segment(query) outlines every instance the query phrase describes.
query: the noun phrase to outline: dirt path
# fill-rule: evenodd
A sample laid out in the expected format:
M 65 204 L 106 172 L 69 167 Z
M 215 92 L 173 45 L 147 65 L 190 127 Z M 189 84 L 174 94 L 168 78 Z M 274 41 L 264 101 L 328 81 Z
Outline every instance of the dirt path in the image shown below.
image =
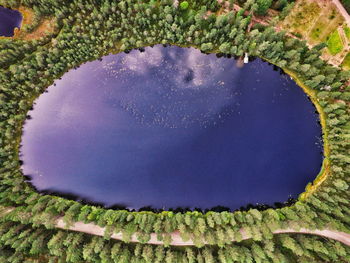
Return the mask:
M 350 247 L 350 234 L 348 233 L 331 230 L 327 229 L 321 230 L 312 230 L 303 228 L 299 229 L 286 228 L 273 231 L 273 234 L 294 233 L 316 235 L 324 237 L 338 241 Z M 61 229 L 84 233 L 97 236 L 104 236 L 105 228 L 92 223 L 75 222 L 72 226 L 66 227 L 63 217 L 59 217 L 55 223 L 55 227 Z M 169 245 L 176 246 L 195 246 L 193 240 L 184 241 L 181 236 L 179 231 L 175 231 L 170 234 L 173 241 Z M 150 233 L 150 239 L 146 244 L 159 245 L 164 245 L 163 241 L 159 241 L 156 233 Z M 14 207 L 0 207 L 0 218 L 4 217 L 15 209 Z M 111 239 L 123 241 L 123 234 L 120 232 L 112 234 Z M 242 240 L 246 240 L 252 238 L 252 236 L 248 234 L 241 228 L 240 232 L 242 236 Z M 130 242 L 137 243 L 141 242 L 137 238 L 137 234 L 133 234 L 131 237 Z M 203 244 L 208 244 L 204 241 L 203 239 Z M 237 240 L 232 240 L 233 243 Z
M 348 25 L 350 26 L 350 16 L 344 7 L 339 0 L 332 0 L 332 1 L 336 6 L 339 12 L 344 18 Z
M 299 229 L 289 229 L 280 229 L 273 232 L 273 234 L 294 233 L 307 234 L 316 235 L 332 239 L 340 242 L 350 247 L 350 234 L 344 232 L 340 232 L 331 230 L 311 230 L 303 228 Z M 96 225 L 91 223 L 86 224 L 82 222 L 76 222 L 72 227 L 66 228 L 62 218 L 57 220 L 56 226 L 57 228 L 80 232 L 100 236 L 104 236 L 105 228 Z M 183 241 L 180 235 L 179 231 L 171 232 L 172 241 L 169 245 L 176 246 L 194 246 L 193 240 Z M 158 245 L 163 245 L 163 242 L 157 239 L 157 234 L 153 233 L 149 235 L 152 236 L 151 237 L 147 244 Z M 112 235 L 111 238 L 117 240 L 122 240 L 122 233 L 119 232 Z M 243 240 L 252 238 L 252 236 L 247 234 L 244 230 L 240 230 Z M 138 243 L 139 242 L 135 233 L 131 238 L 130 242 Z M 204 240 L 203 242 L 205 245 L 206 243 Z M 233 243 L 236 240 L 232 240 Z

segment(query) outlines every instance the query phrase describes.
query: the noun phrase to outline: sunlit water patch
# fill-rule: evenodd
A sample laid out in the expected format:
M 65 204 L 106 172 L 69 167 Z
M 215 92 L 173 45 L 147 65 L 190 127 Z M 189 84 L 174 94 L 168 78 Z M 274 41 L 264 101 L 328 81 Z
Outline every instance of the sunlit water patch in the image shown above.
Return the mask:
M 128 54 L 111 55 L 97 61 L 86 63 L 76 70 L 69 71 L 40 97 L 30 114 L 32 118 L 25 124 L 22 142 L 23 173 L 31 176 L 33 185 L 39 190 L 47 190 L 58 193 L 69 193 L 96 202 L 101 202 L 108 206 L 116 204 L 132 208 L 151 206 L 156 208 L 197 207 L 205 209 L 220 205 L 235 209 L 248 204 L 282 202 L 291 196 L 296 197 L 317 174 L 322 163 L 321 133 L 314 107 L 303 92 L 287 75 L 283 75 L 261 60 L 256 60 L 241 68 L 237 68 L 234 59 L 218 58 L 214 55 L 206 55 L 193 48 L 165 47 L 159 45 L 152 48 L 148 46 L 143 53 L 135 49 Z

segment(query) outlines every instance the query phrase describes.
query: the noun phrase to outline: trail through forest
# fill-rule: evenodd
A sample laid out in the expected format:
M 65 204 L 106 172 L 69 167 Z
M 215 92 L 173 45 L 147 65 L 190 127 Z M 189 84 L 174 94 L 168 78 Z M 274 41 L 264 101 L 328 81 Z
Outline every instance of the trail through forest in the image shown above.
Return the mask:
M 302 228 L 298 230 L 296 229 L 288 228 L 286 229 L 280 229 L 272 232 L 275 234 L 292 233 L 309 234 L 316 235 L 332 239 L 340 242 L 350 247 L 350 234 L 327 229 L 321 230 L 313 230 Z M 56 224 L 56 228 L 67 229 L 73 231 L 81 232 L 98 236 L 104 236 L 105 229 L 92 223 L 86 224 L 82 222 L 75 222 L 71 227 L 66 228 L 64 223 L 63 218 L 59 218 Z M 172 241 L 169 245 L 176 246 L 193 246 L 194 244 L 193 240 L 183 241 L 179 231 L 174 231 L 176 232 L 171 233 Z M 158 241 L 156 233 L 150 233 L 151 237 L 147 244 L 159 245 L 163 245 L 163 241 Z M 121 231 L 120 233 L 115 233 L 110 237 L 116 240 L 123 240 Z M 251 236 L 247 234 L 244 230 L 240 230 L 243 240 L 246 240 L 252 238 Z M 138 243 L 137 235 L 133 234 L 131 237 L 130 242 Z M 236 242 L 233 239 L 232 242 Z M 207 243 L 203 241 L 205 245 Z

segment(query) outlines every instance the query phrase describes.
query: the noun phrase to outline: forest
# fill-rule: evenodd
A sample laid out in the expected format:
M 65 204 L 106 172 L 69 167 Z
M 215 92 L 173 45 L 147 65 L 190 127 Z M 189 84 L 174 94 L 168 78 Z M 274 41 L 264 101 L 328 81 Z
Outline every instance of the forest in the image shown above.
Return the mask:
M 42 19 L 49 18 L 55 23 L 53 31 L 37 39 L 22 39 L 0 38 L 0 228 L 0 262 L 175 262 L 306 262 L 350 262 L 350 248 L 341 243 L 316 236 L 300 234 L 271 234 L 278 229 L 329 229 L 350 233 L 350 190 L 350 120 L 349 107 L 350 99 L 349 72 L 335 67 L 319 58 L 325 43 L 309 49 L 305 42 L 286 36 L 285 32 L 276 32 L 273 27 L 252 23 L 252 15 L 264 15 L 270 7 L 279 10 L 289 7 L 291 1 L 254 0 L 240 1 L 230 1 L 229 12 L 222 12 L 220 4 L 215 0 L 176 1 L 168 0 L 59 0 L 0 0 L 0 5 L 15 9 L 23 6 L 34 10 L 37 24 L 22 30 L 34 31 Z M 110 209 L 38 192 L 28 183 L 22 172 L 19 152 L 22 128 L 35 99 L 67 71 L 111 53 L 124 52 L 157 44 L 198 47 L 202 52 L 239 57 L 247 53 L 251 56 L 259 57 L 283 69 L 308 90 L 308 94 L 318 106 L 323 119 L 324 163 L 323 171 L 314 182 L 309 184 L 294 204 L 285 207 L 261 209 L 252 208 L 247 211 L 222 212 L 130 211 L 123 209 Z M 67 227 L 77 222 L 92 223 L 105 228 L 104 238 L 55 228 L 55 221 L 62 216 Z M 171 247 L 171 234 L 177 230 L 183 240 L 193 240 L 195 247 Z M 155 233 L 164 246 L 147 244 L 151 233 Z M 111 240 L 112 233 L 123 233 L 123 241 Z M 248 240 L 242 240 L 242 231 L 252 237 Z M 139 243 L 130 242 L 133 234 L 137 235 Z M 232 4 L 238 4 L 243 8 L 236 12 Z

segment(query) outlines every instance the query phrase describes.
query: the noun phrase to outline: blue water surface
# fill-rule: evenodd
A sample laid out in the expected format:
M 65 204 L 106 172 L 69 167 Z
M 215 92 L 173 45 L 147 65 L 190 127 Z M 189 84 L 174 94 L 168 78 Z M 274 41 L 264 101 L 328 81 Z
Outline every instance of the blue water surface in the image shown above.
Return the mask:
M 17 26 L 18 29 L 21 25 L 22 17 L 21 13 L 16 10 L 13 10 L 0 6 L 0 36 L 12 37 L 14 34 L 14 30 Z
M 319 171 L 322 163 L 321 130 L 314 107 L 302 90 L 286 75 L 282 75 L 265 62 L 258 59 L 241 68 L 237 67 L 235 59 L 217 58 L 214 54 L 206 55 L 193 48 L 168 47 L 159 46 L 145 48 L 145 52 L 134 50 L 127 54 L 110 55 L 93 62 L 86 63 L 76 70 L 71 70 L 39 97 L 33 110 L 29 113 L 33 118 L 25 123 L 22 141 L 23 174 L 32 176 L 32 183 L 39 190 L 68 193 L 110 206 L 116 204 L 136 209 L 146 206 L 157 208 L 196 207 L 204 209 L 220 205 L 235 209 L 248 204 L 282 202 L 303 192 L 306 184 L 314 179 Z

